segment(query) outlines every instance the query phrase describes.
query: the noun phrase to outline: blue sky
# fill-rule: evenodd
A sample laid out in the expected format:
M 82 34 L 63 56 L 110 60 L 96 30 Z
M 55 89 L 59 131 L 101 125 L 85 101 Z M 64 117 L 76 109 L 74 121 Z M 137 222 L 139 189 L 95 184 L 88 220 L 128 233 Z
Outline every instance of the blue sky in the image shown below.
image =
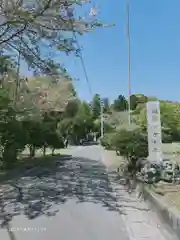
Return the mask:
M 131 87 L 133 93 L 143 93 L 150 96 L 155 96 L 164 99 L 179 101 L 180 97 L 180 82 L 179 78 L 180 74 L 180 30 L 179 26 L 180 20 L 180 16 L 179 12 L 180 6 L 180 0 L 169 1 L 165 0 L 130 0 L 131 47 Z M 80 38 L 80 43 L 83 48 L 83 55 L 93 93 L 98 93 L 103 97 L 108 97 L 111 101 L 120 94 L 127 96 L 127 48 L 125 22 L 125 0 L 94 0 L 99 10 L 99 19 L 106 23 L 115 23 L 116 27 L 110 28 L 98 29 Z M 81 99 L 91 100 L 91 98 L 82 68 L 80 60 L 73 57 L 66 57 L 63 61 L 72 76 L 80 79 L 80 81 L 74 82 L 77 91 Z

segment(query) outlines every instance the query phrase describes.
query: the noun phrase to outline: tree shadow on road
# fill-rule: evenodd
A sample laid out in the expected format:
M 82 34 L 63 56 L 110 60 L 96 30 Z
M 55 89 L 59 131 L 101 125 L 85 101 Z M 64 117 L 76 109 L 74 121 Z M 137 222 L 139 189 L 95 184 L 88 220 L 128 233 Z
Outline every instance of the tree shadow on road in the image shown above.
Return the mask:
M 61 206 L 59 205 L 66 203 L 67 200 L 75 199 L 77 203 L 88 202 L 99 204 L 111 211 L 115 211 L 120 214 L 124 214 L 124 211 L 118 205 L 118 203 L 121 199 L 115 196 L 105 167 L 100 162 L 82 158 L 73 158 L 69 156 L 69 159 L 65 158 L 63 161 L 61 157 L 57 157 L 48 165 L 40 166 L 33 170 L 25 173 L 15 180 L 10 180 L 1 187 L 4 188 L 3 193 L 0 198 L 1 202 L 0 207 L 4 209 L 0 214 L 0 221 L 4 219 L 4 215 L 5 213 L 12 217 L 19 214 L 25 214 L 30 220 L 42 215 L 53 216 L 58 212 Z

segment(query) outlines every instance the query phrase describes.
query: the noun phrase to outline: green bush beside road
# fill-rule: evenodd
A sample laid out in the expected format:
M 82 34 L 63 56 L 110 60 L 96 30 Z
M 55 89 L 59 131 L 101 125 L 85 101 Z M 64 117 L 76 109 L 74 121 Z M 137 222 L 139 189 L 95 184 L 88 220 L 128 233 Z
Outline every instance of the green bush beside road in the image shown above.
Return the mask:
M 132 165 L 132 168 L 135 168 L 136 164 L 136 163 L 139 159 L 146 158 L 148 155 L 148 147 L 147 134 L 144 133 L 138 128 L 131 130 L 123 129 L 123 128 L 117 132 L 110 135 L 110 134 L 105 135 L 103 139 L 102 140 L 102 145 L 107 149 L 112 150 L 116 150 L 116 152 L 122 156 L 126 160 L 129 165 Z

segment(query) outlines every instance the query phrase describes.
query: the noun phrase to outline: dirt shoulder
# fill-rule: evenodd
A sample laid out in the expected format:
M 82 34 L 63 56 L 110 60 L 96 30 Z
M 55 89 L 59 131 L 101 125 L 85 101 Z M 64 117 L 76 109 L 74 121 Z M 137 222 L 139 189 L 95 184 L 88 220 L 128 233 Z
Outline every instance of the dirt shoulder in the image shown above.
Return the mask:
M 164 202 L 170 207 L 177 208 L 175 209 L 180 210 L 180 185 L 174 185 L 170 183 L 159 182 L 159 183 L 154 186 L 156 187 L 152 187 L 151 190 L 152 191 Z M 103 162 L 109 170 L 114 170 L 124 161 L 122 157 L 121 156 L 117 156 L 115 151 L 104 150 L 103 148 Z M 179 160 L 179 155 L 178 157 L 176 157 L 172 160 Z
M 103 163 L 108 169 L 113 170 L 117 169 L 118 166 L 119 168 L 120 164 L 122 164 L 124 162 L 123 158 L 121 156 L 117 156 L 115 151 L 110 150 L 106 150 L 102 148 L 102 152 L 103 154 L 102 159 Z

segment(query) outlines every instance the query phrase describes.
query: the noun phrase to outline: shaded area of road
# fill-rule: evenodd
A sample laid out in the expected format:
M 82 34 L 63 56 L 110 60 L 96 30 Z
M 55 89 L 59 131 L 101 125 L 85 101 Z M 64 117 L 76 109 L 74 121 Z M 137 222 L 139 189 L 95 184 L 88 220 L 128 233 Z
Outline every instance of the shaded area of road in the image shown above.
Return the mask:
M 47 167 L 39 167 L 19 178 L 16 182 L 10 181 L 2 186 L 1 205 L 1 209 L 4 209 L 0 216 L 2 222 L 5 215 L 10 214 L 13 220 L 9 222 L 12 228 L 12 232 L 7 230 L 7 225 L 2 228 L 0 232 L 0 238 L 4 240 L 8 239 L 13 240 L 32 239 L 45 240 L 49 238 L 67 240 L 93 239 L 102 240 L 117 239 L 128 240 L 126 230 L 120 215 L 126 214 L 118 203 L 120 201 L 127 201 L 121 196 L 115 197 L 105 168 L 100 162 L 100 152 L 98 147 L 88 148 L 88 150 L 85 148 L 80 149 L 73 153 L 73 157 L 68 160 L 63 160 L 59 158 L 54 161 Z M 18 195 L 20 187 L 22 194 Z
M 137 195 L 139 187 L 134 191 L 130 194 L 128 194 L 124 187 L 120 183 L 122 179 L 119 176 L 116 171 L 113 171 L 114 167 L 111 167 L 113 163 L 111 162 L 114 157 L 114 152 L 103 151 L 103 160 L 104 164 L 108 166 L 109 172 L 108 176 L 112 186 L 117 197 L 123 195 L 127 202 L 119 202 L 121 208 L 124 207 L 124 211 L 126 211 L 126 215 L 122 215 L 123 219 L 133 236 L 132 239 L 137 239 L 137 240 L 141 239 L 156 240 L 154 239 L 163 240 L 175 240 L 180 239 L 176 234 L 176 233 L 169 225 L 164 218 L 159 218 L 159 213 L 160 209 L 155 208 L 148 203 L 150 203 L 146 195 L 143 196 L 145 200 L 139 201 L 141 199 L 137 199 Z

